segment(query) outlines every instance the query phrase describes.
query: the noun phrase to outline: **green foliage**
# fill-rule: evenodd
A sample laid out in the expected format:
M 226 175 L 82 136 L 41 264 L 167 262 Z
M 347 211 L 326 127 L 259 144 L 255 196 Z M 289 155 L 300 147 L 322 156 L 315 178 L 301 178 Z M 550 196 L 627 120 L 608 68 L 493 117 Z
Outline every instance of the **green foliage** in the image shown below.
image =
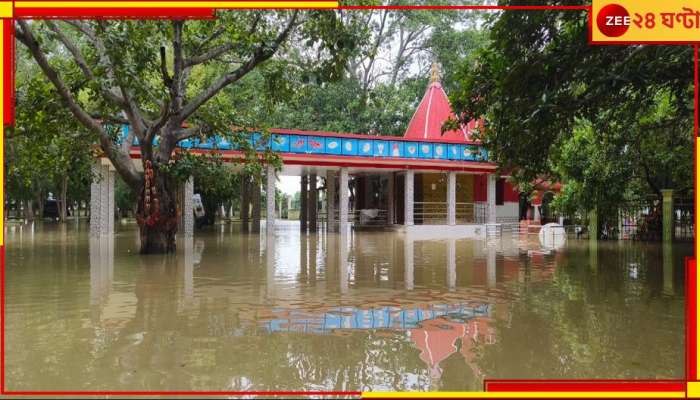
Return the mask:
M 7 148 L 5 163 L 7 177 L 6 184 L 7 196 L 9 200 L 35 200 L 42 203 L 47 193 L 52 192 L 56 195 L 60 195 L 63 179 L 67 180 L 68 198 L 72 200 L 86 200 L 89 196 L 89 185 L 91 181 L 91 150 L 96 138 L 77 123 L 57 99 L 50 84 L 39 75 L 18 74 L 16 84 L 17 101 L 16 114 L 16 128 L 6 130 Z
M 561 181 L 566 188 L 556 203 L 563 208 L 583 210 L 595 207 L 604 208 L 623 200 L 654 194 L 665 188 L 686 192 L 692 187 L 692 99 L 692 49 L 686 46 L 589 46 L 587 39 L 587 13 L 576 11 L 548 11 L 534 12 L 508 11 L 493 16 L 486 26 L 490 28 L 488 45 L 461 63 L 451 97 L 457 113 L 465 120 L 485 116 L 486 128 L 478 134 L 502 168 L 514 171 L 518 182 L 524 183 L 543 178 Z M 522 5 L 524 1 L 510 1 L 503 4 Z M 547 1 L 551 6 L 571 2 Z

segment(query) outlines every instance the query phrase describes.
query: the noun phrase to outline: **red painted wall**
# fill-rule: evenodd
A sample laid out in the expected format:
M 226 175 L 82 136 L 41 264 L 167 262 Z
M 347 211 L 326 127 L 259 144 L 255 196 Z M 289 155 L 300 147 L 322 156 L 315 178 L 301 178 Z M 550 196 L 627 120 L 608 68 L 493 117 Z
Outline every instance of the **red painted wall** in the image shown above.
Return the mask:
M 474 202 L 487 202 L 487 176 L 484 174 L 474 175 Z
M 504 202 L 519 202 L 519 193 L 517 189 L 513 187 L 513 185 L 506 180 L 505 184 L 504 185 Z

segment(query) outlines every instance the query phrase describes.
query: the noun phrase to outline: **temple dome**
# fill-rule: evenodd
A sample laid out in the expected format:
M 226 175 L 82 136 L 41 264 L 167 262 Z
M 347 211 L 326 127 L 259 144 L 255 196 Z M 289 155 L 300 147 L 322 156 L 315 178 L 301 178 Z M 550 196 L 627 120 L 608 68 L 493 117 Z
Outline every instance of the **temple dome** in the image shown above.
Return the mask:
M 443 133 L 441 131 L 443 124 L 449 119 L 457 120 L 446 94 L 439 80 L 437 66 L 433 64 L 431 81 L 422 99 L 412 117 L 404 134 L 404 138 L 417 140 L 434 141 L 448 141 L 452 142 L 456 141 L 473 142 L 471 133 L 478 126 L 483 126 L 483 120 L 473 120 L 466 124 L 462 124 L 459 129 L 447 131 Z

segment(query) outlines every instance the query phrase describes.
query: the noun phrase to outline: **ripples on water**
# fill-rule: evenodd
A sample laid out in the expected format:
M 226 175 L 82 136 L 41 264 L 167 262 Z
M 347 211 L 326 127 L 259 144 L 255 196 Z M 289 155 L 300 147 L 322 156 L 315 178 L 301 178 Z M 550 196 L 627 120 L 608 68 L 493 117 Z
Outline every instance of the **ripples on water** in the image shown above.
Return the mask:
M 483 378 L 681 378 L 684 370 L 684 302 L 683 257 L 693 254 L 691 245 L 663 246 L 657 243 L 599 242 L 596 250 L 586 241 L 569 240 L 561 250 L 543 250 L 536 238 L 505 237 L 497 241 L 458 240 L 413 241 L 393 232 L 300 235 L 296 224 L 280 223 L 273 237 L 240 234 L 237 224 L 216 226 L 212 231 L 197 233 L 193 241 L 179 240 L 177 255 L 139 256 L 135 228 L 123 225 L 113 239 L 90 240 L 84 225 L 11 226 L 6 233 L 6 370 L 7 390 L 375 390 L 481 390 Z

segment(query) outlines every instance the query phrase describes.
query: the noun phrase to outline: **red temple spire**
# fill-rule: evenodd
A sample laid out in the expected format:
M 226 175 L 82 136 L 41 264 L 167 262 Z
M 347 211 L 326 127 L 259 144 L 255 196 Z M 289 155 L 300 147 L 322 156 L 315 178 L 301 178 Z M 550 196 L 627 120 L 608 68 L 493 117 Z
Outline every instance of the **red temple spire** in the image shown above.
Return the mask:
M 431 71 L 431 81 L 408 126 L 404 134 L 404 138 L 419 140 L 438 141 L 453 141 L 457 140 L 466 141 L 471 141 L 471 130 L 475 128 L 482 121 L 470 121 L 465 127 L 464 125 L 459 129 L 448 131 L 443 134 L 441 130 L 444 123 L 449 119 L 456 119 L 446 94 L 439 81 L 439 73 L 437 64 L 433 64 Z

